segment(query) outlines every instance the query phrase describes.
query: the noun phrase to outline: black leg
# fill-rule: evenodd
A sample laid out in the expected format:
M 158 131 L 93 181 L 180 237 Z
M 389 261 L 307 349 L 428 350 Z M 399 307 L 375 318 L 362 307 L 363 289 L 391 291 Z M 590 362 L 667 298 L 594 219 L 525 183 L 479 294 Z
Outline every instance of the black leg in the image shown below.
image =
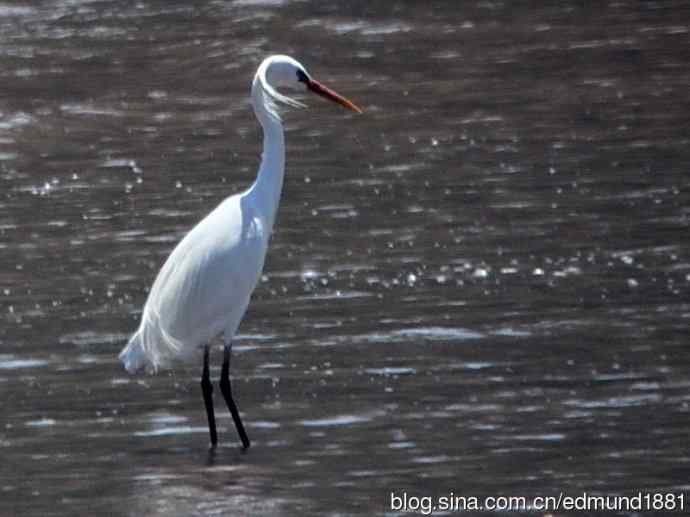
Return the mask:
M 220 380 L 220 388 L 233 419 L 244 448 L 250 448 L 250 441 L 246 433 L 240 417 L 238 409 L 233 399 L 232 394 L 229 376 L 229 368 L 231 348 L 231 344 L 229 344 L 224 347 L 224 354 Z
M 201 383 L 202 392 L 206 410 L 208 421 L 211 444 L 214 448 L 217 443 L 217 434 L 213 403 L 213 387 L 210 380 L 209 367 L 209 348 L 207 345 L 204 350 L 204 359 Z

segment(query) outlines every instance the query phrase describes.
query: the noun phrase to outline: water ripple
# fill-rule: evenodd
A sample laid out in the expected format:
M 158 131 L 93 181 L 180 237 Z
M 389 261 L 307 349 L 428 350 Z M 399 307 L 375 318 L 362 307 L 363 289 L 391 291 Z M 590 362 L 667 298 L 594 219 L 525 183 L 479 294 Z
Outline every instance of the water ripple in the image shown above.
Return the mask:
M 369 422 L 371 418 L 359 415 L 338 415 L 338 416 L 326 418 L 300 421 L 300 424 L 305 427 L 332 427 L 349 426 L 355 424 Z
M 48 365 L 50 361 L 39 359 L 15 359 L 10 356 L 4 355 L 0 357 L 0 369 L 5 370 L 25 369 L 43 367 Z

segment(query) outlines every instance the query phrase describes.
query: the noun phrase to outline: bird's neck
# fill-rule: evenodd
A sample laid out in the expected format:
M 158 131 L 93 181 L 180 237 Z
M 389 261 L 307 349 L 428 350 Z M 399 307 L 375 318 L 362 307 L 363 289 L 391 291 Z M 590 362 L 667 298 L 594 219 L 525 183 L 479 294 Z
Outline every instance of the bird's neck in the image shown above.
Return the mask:
M 268 110 L 264 102 L 257 102 L 255 98 L 254 107 L 258 119 L 263 129 L 263 149 L 261 163 L 256 180 L 250 191 L 255 198 L 261 213 L 266 219 L 269 229 L 273 226 L 281 195 L 284 176 L 285 162 L 285 150 L 283 126 L 279 118 Z

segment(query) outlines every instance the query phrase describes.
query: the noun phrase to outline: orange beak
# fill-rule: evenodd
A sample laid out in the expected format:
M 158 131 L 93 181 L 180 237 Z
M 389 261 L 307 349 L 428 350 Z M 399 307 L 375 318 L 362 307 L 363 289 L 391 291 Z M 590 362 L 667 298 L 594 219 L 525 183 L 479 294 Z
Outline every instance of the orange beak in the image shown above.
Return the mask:
M 312 79 L 308 79 L 306 82 L 307 88 L 311 91 L 325 98 L 335 102 L 346 108 L 361 114 L 362 110 L 350 100 L 344 97 L 320 83 Z

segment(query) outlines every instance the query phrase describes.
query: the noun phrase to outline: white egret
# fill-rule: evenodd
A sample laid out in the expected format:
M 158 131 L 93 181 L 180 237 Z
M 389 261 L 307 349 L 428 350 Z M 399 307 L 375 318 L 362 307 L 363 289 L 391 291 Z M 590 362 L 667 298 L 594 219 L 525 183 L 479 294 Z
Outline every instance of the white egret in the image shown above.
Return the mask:
M 283 184 L 285 160 L 284 131 L 277 109 L 278 102 L 295 107 L 304 107 L 301 103 L 278 92 L 275 87 L 304 88 L 359 113 L 360 109 L 352 102 L 312 79 L 303 66 L 293 58 L 281 55 L 267 57 L 260 65 L 253 80 L 251 94 L 254 111 L 263 129 L 263 152 L 257 178 L 247 191 L 229 197 L 191 230 L 174 249 L 157 275 L 144 307 L 139 328 L 118 356 L 130 374 L 144 368 L 154 371 L 169 365 L 173 359 L 188 359 L 196 356 L 195 351 L 203 349 L 202 392 L 207 414 L 211 444 L 215 447 L 217 439 L 211 383 L 209 373 L 209 341 L 223 333 L 224 351 L 220 380 L 220 387 L 244 447 L 251 446 L 232 395 L 229 377 L 229 365 L 233 338 L 249 303 L 251 295 L 261 274 Z

